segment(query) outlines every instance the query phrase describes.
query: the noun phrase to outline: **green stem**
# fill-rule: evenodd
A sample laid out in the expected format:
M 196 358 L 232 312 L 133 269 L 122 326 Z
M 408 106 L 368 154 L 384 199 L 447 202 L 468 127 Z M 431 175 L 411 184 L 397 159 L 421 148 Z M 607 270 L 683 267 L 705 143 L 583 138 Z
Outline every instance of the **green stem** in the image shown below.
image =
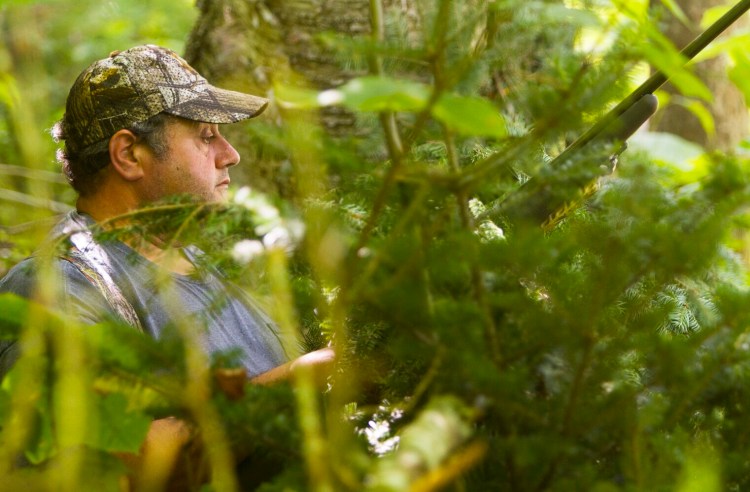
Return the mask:
M 389 237 L 398 240 L 402 237 L 407 226 L 413 219 L 421 209 L 422 205 L 426 199 L 428 190 L 425 185 L 417 191 L 416 195 L 389 235 Z M 370 277 L 375 273 L 382 260 L 384 248 L 380 248 L 373 256 L 363 270 L 358 276 L 357 281 L 354 285 L 349 295 L 349 299 L 355 299 L 358 294 L 363 287 L 368 285 Z
M 570 392 L 567 404 L 564 413 L 560 431 L 560 435 L 564 438 L 570 437 L 571 431 L 571 422 L 578 403 L 584 378 L 591 361 L 595 341 L 592 336 L 586 342 L 581 361 L 578 365 Z M 562 452 L 558 452 L 556 456 L 552 459 L 537 488 L 540 491 L 548 489 L 559 465 L 563 458 Z
M 395 181 L 396 176 L 403 164 L 403 146 L 394 113 L 389 111 L 380 113 L 379 118 L 384 134 L 391 162 L 383 183 L 374 202 L 372 210 L 358 240 L 355 250 L 359 249 L 366 244 L 385 205 L 386 200 Z M 378 0 L 370 0 L 371 24 L 373 42 L 382 44 L 384 37 L 384 26 L 382 2 Z M 376 75 L 383 75 L 382 59 L 378 54 L 372 54 L 369 59 L 370 71 Z
M 486 337 L 490 347 L 490 353 L 493 360 L 499 367 L 500 357 L 498 344 L 497 329 L 492 316 L 490 307 L 486 301 L 486 293 L 482 279 L 483 273 L 472 260 L 471 270 L 472 287 L 474 298 L 481 310 L 486 331 Z M 444 69 L 446 64 L 445 56 L 446 36 L 448 32 L 451 2 L 447 0 L 441 0 L 434 28 L 433 37 L 437 40 L 433 65 L 433 72 L 436 88 L 439 89 L 445 86 L 446 73 Z M 462 227 L 467 231 L 474 231 L 474 222 L 468 205 L 469 199 L 465 189 L 459 188 L 454 192 L 457 201 Z M 460 173 L 460 167 L 459 158 L 453 133 L 443 124 L 443 132 L 449 167 L 454 174 Z
M 206 204 L 199 204 L 180 225 L 176 232 L 172 236 L 169 241 L 168 245 L 163 249 L 168 250 L 173 248 L 175 244 L 178 244 L 178 240 L 192 219 L 208 205 Z

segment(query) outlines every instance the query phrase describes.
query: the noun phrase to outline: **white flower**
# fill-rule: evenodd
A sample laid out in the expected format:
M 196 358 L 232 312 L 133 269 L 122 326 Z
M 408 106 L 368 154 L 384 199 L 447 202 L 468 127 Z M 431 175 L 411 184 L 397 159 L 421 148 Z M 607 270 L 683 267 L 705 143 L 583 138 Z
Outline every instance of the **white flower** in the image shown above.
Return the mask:
M 498 226 L 493 222 L 489 220 L 485 220 L 478 226 L 476 232 L 480 237 L 484 241 L 504 240 L 505 238 L 503 229 Z
M 271 204 L 263 194 L 255 192 L 248 186 L 242 186 L 235 194 L 233 199 L 234 203 L 241 205 L 258 215 L 259 218 L 263 220 L 273 220 L 278 219 L 280 215 L 278 209 Z
M 256 256 L 263 254 L 264 250 L 263 243 L 257 240 L 244 239 L 235 244 L 232 250 L 232 256 L 234 260 L 241 264 L 247 264 Z
M 274 248 L 287 249 L 292 245 L 292 240 L 289 231 L 285 228 L 281 226 L 277 226 L 272 229 L 266 234 L 263 237 L 263 245 L 269 249 Z
M 234 202 L 237 204 L 244 204 L 246 200 L 250 197 L 251 193 L 251 188 L 247 186 L 244 186 L 237 190 L 234 196 Z
M 259 220 L 268 221 L 278 220 L 280 216 L 278 209 L 263 200 L 256 200 L 252 208 L 258 216 Z
M 256 228 L 256 234 L 261 235 L 265 234 L 277 225 L 281 218 L 279 210 L 269 202 L 265 195 L 254 191 L 249 187 L 245 186 L 238 189 L 233 198 L 234 203 L 242 206 L 253 213 L 256 217 L 256 221 L 258 224 Z
M 338 104 L 342 102 L 344 98 L 343 92 L 333 89 L 323 91 L 318 94 L 317 101 L 321 106 L 328 106 Z

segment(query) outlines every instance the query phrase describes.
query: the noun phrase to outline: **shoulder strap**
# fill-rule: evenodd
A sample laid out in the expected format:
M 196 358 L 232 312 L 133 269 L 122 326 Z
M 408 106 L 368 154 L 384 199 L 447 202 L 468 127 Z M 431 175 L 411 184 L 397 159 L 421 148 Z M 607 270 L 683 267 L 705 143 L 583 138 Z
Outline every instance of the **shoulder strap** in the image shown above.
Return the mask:
M 109 257 L 105 250 L 95 241 L 90 229 L 80 216 L 74 212 L 69 215 L 62 229 L 64 233 L 69 234 L 70 247 L 66 254 L 61 255 L 62 259 L 69 262 L 76 267 L 103 296 L 116 313 L 127 323 L 140 331 L 144 332 L 141 322 L 131 303 L 127 300 L 112 278 Z

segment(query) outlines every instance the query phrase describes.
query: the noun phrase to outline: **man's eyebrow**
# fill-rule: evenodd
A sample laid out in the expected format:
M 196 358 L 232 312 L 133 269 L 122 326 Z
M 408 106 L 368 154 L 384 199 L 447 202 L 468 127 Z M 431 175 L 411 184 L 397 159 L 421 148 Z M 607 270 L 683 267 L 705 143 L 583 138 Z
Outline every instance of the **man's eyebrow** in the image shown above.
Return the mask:
M 205 126 L 215 130 L 218 129 L 219 125 L 215 123 L 198 121 L 194 121 L 194 128 L 202 128 Z

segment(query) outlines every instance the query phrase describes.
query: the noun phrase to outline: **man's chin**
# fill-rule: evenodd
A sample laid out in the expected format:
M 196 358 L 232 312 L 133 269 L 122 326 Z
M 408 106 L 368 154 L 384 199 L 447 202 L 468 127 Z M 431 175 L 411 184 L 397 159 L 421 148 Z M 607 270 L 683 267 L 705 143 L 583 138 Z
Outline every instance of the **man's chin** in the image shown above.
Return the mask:
M 220 185 L 216 187 L 216 188 L 213 194 L 211 201 L 218 202 L 226 202 L 228 199 L 228 185 Z

